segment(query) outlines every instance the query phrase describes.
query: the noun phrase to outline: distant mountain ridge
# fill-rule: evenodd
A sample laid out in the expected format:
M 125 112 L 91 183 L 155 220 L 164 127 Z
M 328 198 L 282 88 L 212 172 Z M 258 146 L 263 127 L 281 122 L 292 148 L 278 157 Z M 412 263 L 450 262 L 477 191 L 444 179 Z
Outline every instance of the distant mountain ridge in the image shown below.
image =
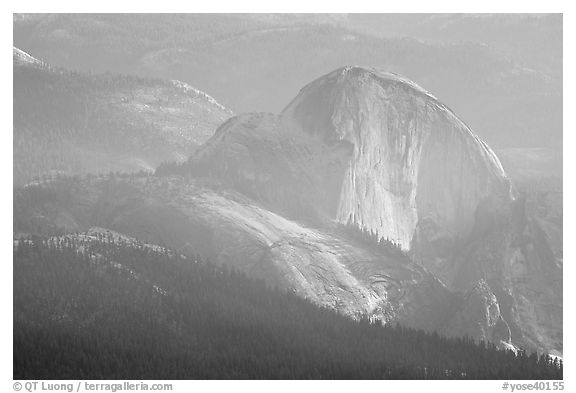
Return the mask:
M 38 176 L 60 172 L 69 174 L 104 173 L 111 171 L 150 171 L 163 161 L 184 161 L 194 149 L 208 138 L 222 121 L 233 113 L 215 101 L 212 97 L 182 82 L 108 74 L 98 75 L 78 73 L 54 67 L 14 47 L 14 176 L 16 184 L 22 184 Z
M 237 113 L 252 111 L 279 112 L 304 84 L 345 64 L 368 64 L 401 74 L 436 94 L 475 130 L 493 148 L 523 147 L 560 149 L 562 132 L 561 15 L 542 17 L 526 15 L 473 15 L 467 14 L 445 15 L 315 15 L 187 14 L 137 15 L 115 14 L 52 15 L 14 15 L 14 44 L 51 62 L 70 69 L 99 72 L 110 71 L 181 80 L 212 94 Z M 396 30 L 398 34 L 381 34 L 373 30 Z M 501 37 L 504 46 L 497 46 L 495 37 Z

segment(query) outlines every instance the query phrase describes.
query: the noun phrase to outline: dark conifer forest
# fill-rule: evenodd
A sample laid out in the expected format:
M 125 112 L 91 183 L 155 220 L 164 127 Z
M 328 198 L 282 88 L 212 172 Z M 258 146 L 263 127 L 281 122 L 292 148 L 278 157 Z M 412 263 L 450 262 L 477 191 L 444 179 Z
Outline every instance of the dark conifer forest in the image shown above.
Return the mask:
M 499 350 L 491 343 L 475 342 L 469 338 L 449 338 L 399 326 L 366 320 L 354 321 L 332 310 L 319 307 L 293 293 L 269 287 L 264 283 L 190 255 L 179 255 L 161 247 L 146 245 L 130 239 L 114 238 L 108 233 L 18 240 L 14 244 L 14 379 L 375 379 L 562 379 L 562 363 L 545 356 Z

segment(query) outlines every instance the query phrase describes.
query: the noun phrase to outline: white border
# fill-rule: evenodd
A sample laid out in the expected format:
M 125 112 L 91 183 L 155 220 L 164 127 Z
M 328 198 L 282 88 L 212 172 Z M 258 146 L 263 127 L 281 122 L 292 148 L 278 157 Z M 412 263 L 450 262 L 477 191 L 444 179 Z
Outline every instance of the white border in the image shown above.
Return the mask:
M 569 175 L 564 182 L 564 201 L 575 201 L 573 169 L 576 153 L 572 153 L 576 129 L 573 114 L 575 110 L 573 73 L 576 68 L 574 60 L 574 25 L 576 21 L 570 1 L 510 1 L 486 0 L 473 4 L 453 0 L 376 2 L 367 0 L 313 2 L 309 0 L 296 0 L 286 1 L 281 4 L 261 0 L 159 1 L 125 1 L 102 0 L 92 3 L 69 0 L 33 1 L 25 0 L 3 4 L 1 18 L 3 60 L 0 64 L 2 68 L 2 120 L 0 166 L 2 173 L 1 178 L 5 188 L 1 193 L 2 223 L 0 231 L 1 273 L 1 297 L 3 321 L 0 325 L 3 348 L 0 366 L 2 377 L 0 381 L 0 391 L 12 391 L 12 194 L 12 82 L 11 57 L 13 12 L 280 12 L 459 12 L 564 13 L 564 89 L 564 131 L 564 167 Z M 492 392 L 501 391 L 502 381 L 298 381 L 231 381 L 174 381 L 174 391 L 185 392 L 216 390 L 242 392 L 286 392 L 292 393 L 296 390 L 329 390 L 334 392 L 358 390 L 367 391 L 390 389 L 394 391 L 417 391 L 426 392 L 438 390 L 444 392 Z M 574 275 L 574 249 L 572 245 L 574 208 L 571 202 L 564 206 L 564 268 L 564 360 L 565 364 L 564 379 L 567 391 L 574 391 L 574 341 L 570 333 L 575 331 L 573 311 L 574 286 L 570 285 Z

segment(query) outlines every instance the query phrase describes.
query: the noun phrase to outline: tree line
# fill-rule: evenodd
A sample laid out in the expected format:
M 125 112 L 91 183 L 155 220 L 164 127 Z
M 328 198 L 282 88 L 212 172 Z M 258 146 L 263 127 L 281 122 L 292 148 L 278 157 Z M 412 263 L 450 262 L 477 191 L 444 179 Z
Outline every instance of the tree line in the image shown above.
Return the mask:
M 499 350 L 492 343 L 476 342 L 470 337 L 450 338 L 390 323 L 385 324 L 367 319 L 353 320 L 331 309 L 317 306 L 287 289 L 273 288 L 261 281 L 193 255 L 182 255 L 161 247 L 153 247 L 134 240 L 115 237 L 108 233 L 89 233 L 47 238 L 36 237 L 14 242 L 14 379 L 360 379 L 562 379 L 562 363 L 547 356 Z

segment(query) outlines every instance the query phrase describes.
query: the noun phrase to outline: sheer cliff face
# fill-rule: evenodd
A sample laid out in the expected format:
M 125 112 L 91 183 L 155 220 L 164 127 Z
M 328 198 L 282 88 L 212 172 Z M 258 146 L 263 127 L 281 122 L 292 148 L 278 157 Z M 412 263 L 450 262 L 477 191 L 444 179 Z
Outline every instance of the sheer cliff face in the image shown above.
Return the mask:
M 353 223 L 399 244 L 405 249 L 410 249 L 416 232 L 422 242 L 429 242 L 425 230 L 417 231 L 419 223 L 431 223 L 446 236 L 462 238 L 467 236 L 473 225 L 475 210 L 479 203 L 489 195 L 507 198 L 509 191 L 508 182 L 495 154 L 447 108 L 418 86 L 396 75 L 358 67 L 346 67 L 335 71 L 307 85 L 279 116 L 258 114 L 244 115 L 225 125 L 195 159 L 226 177 L 232 177 L 256 194 L 285 208 L 299 199 L 298 206 L 306 205 L 317 214 L 342 223 Z
M 485 196 L 497 194 L 505 197 L 508 190 L 504 172 L 494 153 L 462 122 L 446 107 L 417 85 L 396 75 L 357 67 L 347 67 L 335 71 L 306 86 L 282 114 L 288 132 L 312 134 L 327 145 L 351 145 L 351 153 L 342 178 L 339 194 L 332 196 L 338 198 L 335 218 L 341 222 L 353 222 L 361 227 L 378 233 L 380 237 L 388 238 L 409 249 L 419 221 L 429 218 L 450 235 L 466 236 L 473 225 L 475 208 Z

